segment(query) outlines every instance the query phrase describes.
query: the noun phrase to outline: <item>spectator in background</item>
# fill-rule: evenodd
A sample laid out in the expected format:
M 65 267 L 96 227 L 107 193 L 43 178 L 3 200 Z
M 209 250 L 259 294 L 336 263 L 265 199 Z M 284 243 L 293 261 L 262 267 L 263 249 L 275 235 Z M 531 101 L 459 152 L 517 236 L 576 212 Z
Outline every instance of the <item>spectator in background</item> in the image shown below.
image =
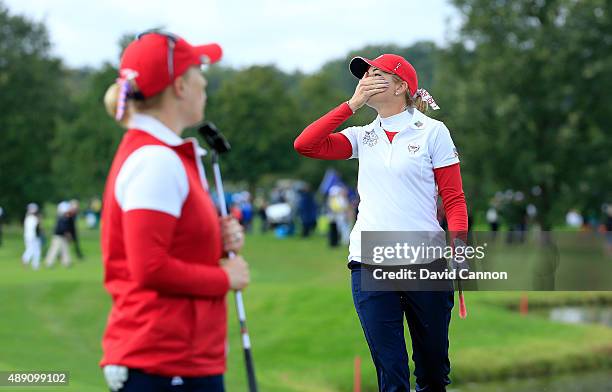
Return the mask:
M 77 256 L 79 260 L 83 260 L 83 254 L 81 250 L 78 238 L 77 221 L 79 210 L 79 204 L 78 200 L 74 199 L 69 202 L 70 206 L 67 216 L 68 224 L 68 230 L 70 234 L 71 239 L 74 244 L 75 251 Z
M 289 203 L 282 201 L 284 198 L 279 198 L 280 202 L 270 204 L 266 209 L 266 217 L 269 227 L 273 229 L 277 238 L 284 238 L 293 234 L 293 226 L 292 222 L 294 213 Z
M 608 255 L 612 257 L 612 204 L 608 204 L 605 208 L 605 216 L 604 221 L 605 219 L 605 223 L 606 234 L 605 232 L 606 238 L 606 242 L 607 246 L 606 250 Z
M 266 209 L 268 205 L 264 197 L 258 196 L 257 195 L 254 202 L 255 208 L 259 217 L 261 221 L 261 233 L 265 233 L 268 229 L 269 224 L 267 218 Z
M 102 207 L 102 203 L 100 199 L 96 197 L 97 198 L 92 199 L 91 204 L 91 209 L 94 214 L 96 218 L 96 229 L 98 225 L 99 225 Z
M 253 206 L 251 202 L 251 196 L 249 192 L 245 191 L 241 193 L 240 205 L 242 218 L 240 222 L 246 231 L 250 232 L 254 214 L 253 210 Z
M 527 224 L 528 218 L 526 206 L 525 197 L 523 193 L 519 191 L 514 192 L 509 189 L 506 193 L 506 197 L 507 203 L 505 207 L 504 216 L 508 224 L 509 229 L 507 237 L 507 243 L 510 244 L 516 243 L 521 244 L 526 240 Z
M 298 205 L 298 214 L 302 224 L 302 237 L 306 238 L 310 236 L 311 232 L 316 228 L 317 220 L 317 205 L 313 194 L 310 190 L 308 186 L 306 186 L 298 192 L 300 195 Z
M 38 270 L 40 265 L 41 251 L 41 245 L 42 247 L 39 210 L 38 205 L 34 203 L 30 203 L 27 207 L 27 212 L 24 221 L 24 236 L 25 250 L 22 256 L 22 261 L 24 266 L 31 265 L 34 270 Z
M 233 202 L 230 208 L 230 215 L 238 221 L 242 221 L 242 210 L 239 204 Z
M 491 238 L 493 241 L 496 239 L 498 230 L 499 230 L 499 218 L 497 210 L 492 204 L 488 210 L 487 209 L 486 215 L 486 219 L 489 225 L 491 233 Z
M 583 226 L 584 220 L 582 216 L 579 212 L 579 211 L 573 208 L 567 212 L 566 217 L 566 224 L 570 227 L 576 229 L 577 229 Z
M 526 207 L 526 212 L 528 220 L 528 221 L 533 222 L 534 222 L 537 216 L 537 208 L 534 203 L 529 203 Z
M 88 208 L 85 212 L 85 222 L 88 229 L 95 229 L 97 226 L 97 219 L 94 213 L 89 209 Z
M 330 222 L 335 223 L 342 244 L 348 244 L 351 229 L 349 221 L 349 214 L 350 204 L 348 198 L 348 194 L 347 189 L 336 185 L 330 188 L 328 199 L 328 208 L 330 216 Z
M 48 251 L 46 256 L 45 263 L 46 267 L 52 267 L 55 263 L 57 256 L 60 255 L 62 264 L 65 267 L 70 267 L 71 263 L 71 259 L 68 244 L 71 235 L 70 232 L 69 214 L 71 207 L 70 203 L 66 201 L 63 201 L 57 205 L 57 219 L 53 237 Z
M 101 201 L 97 198 L 92 198 L 85 212 L 85 216 L 86 224 L 89 229 L 95 229 L 98 227 L 100 215 L 101 207 Z

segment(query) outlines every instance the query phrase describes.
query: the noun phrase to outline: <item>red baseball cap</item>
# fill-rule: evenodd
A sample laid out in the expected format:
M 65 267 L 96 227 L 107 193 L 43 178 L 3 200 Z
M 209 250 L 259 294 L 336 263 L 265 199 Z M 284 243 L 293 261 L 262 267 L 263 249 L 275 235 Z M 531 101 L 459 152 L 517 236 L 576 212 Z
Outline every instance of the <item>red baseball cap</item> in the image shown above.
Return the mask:
M 137 39 L 131 42 L 125 50 L 122 56 L 120 66 L 120 78 L 126 80 L 134 80 L 142 96 L 146 98 L 156 95 L 165 89 L 177 77 L 181 75 L 191 66 L 205 64 L 211 64 L 219 61 L 222 55 L 222 50 L 220 46 L 214 43 L 205 45 L 193 46 L 183 39 L 173 34 L 155 31 L 141 33 Z
M 358 78 L 361 79 L 370 67 L 373 66 L 385 72 L 397 75 L 399 77 L 408 84 L 408 87 L 411 94 L 414 98 L 418 88 L 418 80 L 416 71 L 412 65 L 405 59 L 401 56 L 393 54 L 383 54 L 372 60 L 362 57 L 356 57 L 351 60 L 349 67 L 352 74 Z

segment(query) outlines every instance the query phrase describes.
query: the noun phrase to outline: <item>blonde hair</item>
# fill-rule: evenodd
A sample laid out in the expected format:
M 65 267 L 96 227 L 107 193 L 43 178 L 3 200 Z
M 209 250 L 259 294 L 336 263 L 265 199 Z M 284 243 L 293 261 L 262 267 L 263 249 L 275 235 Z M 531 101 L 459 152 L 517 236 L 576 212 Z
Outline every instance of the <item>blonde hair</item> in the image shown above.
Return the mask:
M 410 96 L 410 91 L 408 90 L 406 94 L 406 97 L 407 105 L 411 107 L 415 108 L 421 112 L 424 113 L 429 110 L 429 104 L 425 101 L 424 101 L 420 95 L 417 95 L 415 99 Z
M 415 108 L 424 114 L 429 108 L 429 104 L 425 101 L 424 101 L 420 95 L 418 95 L 413 99 L 410 89 L 406 89 L 405 98 L 407 107 Z M 396 75 L 393 74 L 392 76 L 395 81 L 400 83 L 404 81 Z
M 138 100 L 128 97 L 126 100 L 126 106 L 123 116 L 118 120 L 116 119 L 117 107 L 121 87 L 119 83 L 116 82 L 109 86 L 104 96 L 104 105 L 107 112 L 113 119 L 117 120 L 122 127 L 127 128 L 132 114 L 136 112 L 144 112 L 159 107 L 161 104 L 165 90 L 151 97 L 142 100 Z M 138 91 L 136 84 L 132 81 L 130 81 L 131 91 Z

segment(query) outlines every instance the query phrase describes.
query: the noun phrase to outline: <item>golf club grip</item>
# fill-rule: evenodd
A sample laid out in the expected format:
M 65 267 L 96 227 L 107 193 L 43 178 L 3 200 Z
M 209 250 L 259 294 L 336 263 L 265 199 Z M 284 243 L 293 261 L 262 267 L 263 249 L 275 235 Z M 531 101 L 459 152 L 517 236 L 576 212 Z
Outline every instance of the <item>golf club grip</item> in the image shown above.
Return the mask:
M 249 388 L 249 392 L 257 392 L 257 386 L 256 381 L 253 361 L 251 351 L 250 349 L 244 349 L 244 355 L 247 373 L 248 382 Z

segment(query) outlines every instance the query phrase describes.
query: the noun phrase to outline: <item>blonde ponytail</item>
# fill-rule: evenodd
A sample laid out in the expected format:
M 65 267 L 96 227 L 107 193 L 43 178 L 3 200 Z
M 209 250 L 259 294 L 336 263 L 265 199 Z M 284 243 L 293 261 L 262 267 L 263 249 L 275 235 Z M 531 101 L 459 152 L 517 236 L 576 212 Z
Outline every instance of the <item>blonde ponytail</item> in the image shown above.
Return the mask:
M 423 113 L 424 113 L 429 110 L 429 105 L 425 100 L 424 101 L 420 95 L 418 95 L 414 99 L 408 94 L 410 94 L 408 91 L 407 96 L 408 105 L 414 108 Z
M 135 113 L 145 113 L 149 111 L 158 109 L 163 106 L 164 98 L 171 87 L 168 87 L 160 93 L 145 99 L 131 98 L 130 95 L 126 96 L 123 112 L 120 119 L 117 119 L 118 102 L 120 98 L 122 86 L 119 81 L 109 86 L 104 97 L 104 105 L 107 113 L 123 127 L 128 129 L 131 116 Z M 129 92 L 138 94 L 139 91 L 134 81 L 129 81 L 129 88 Z
M 117 110 L 117 106 L 119 98 L 121 88 L 120 84 L 116 82 L 109 86 L 104 96 L 104 102 L 105 108 L 107 112 L 111 117 L 119 122 L 119 124 L 125 128 L 127 128 L 133 109 L 131 100 L 127 99 L 125 110 L 120 120 L 116 119 Z
M 405 98 L 406 102 L 406 106 L 410 108 L 415 108 L 421 112 L 424 113 L 429 110 L 430 106 L 428 102 L 422 97 L 420 93 L 417 93 L 414 98 L 407 88 Z M 402 79 L 397 76 L 393 74 L 392 77 L 397 83 L 401 83 Z

